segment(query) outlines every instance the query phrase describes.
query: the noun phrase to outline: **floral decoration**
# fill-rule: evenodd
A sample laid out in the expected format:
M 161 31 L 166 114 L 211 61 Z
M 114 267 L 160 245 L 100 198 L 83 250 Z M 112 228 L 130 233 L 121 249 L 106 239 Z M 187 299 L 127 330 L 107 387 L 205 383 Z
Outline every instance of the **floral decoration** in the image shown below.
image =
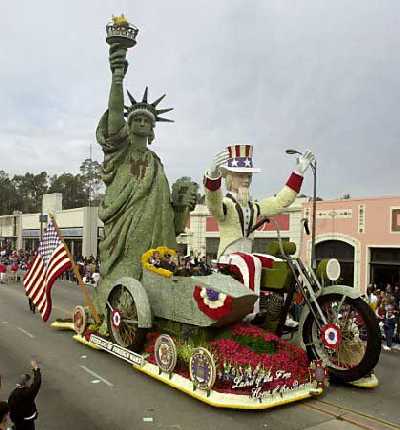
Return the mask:
M 261 392 L 278 392 L 282 389 L 292 389 L 313 379 L 313 372 L 310 372 L 308 357 L 302 349 L 281 339 L 274 334 L 266 331 L 259 327 L 243 323 L 238 323 L 225 330 L 219 337 L 209 341 L 208 345 L 203 345 L 212 352 L 217 365 L 217 379 L 212 389 L 220 392 L 251 395 L 254 390 L 259 388 Z M 179 351 L 181 347 L 190 343 L 183 344 L 176 339 L 178 352 L 178 362 L 174 372 L 189 378 L 188 363 L 180 355 Z M 155 365 L 154 352 L 154 345 L 159 333 L 150 333 L 147 335 L 146 352 L 150 354 L 147 360 Z M 258 342 L 269 346 L 268 352 L 259 352 Z
M 151 256 L 152 257 L 155 252 L 159 253 L 161 257 L 164 257 L 166 254 L 176 256 L 176 250 L 163 246 L 161 246 L 154 249 L 151 249 L 144 253 L 141 258 L 141 262 L 144 269 L 151 271 L 157 274 L 168 278 L 172 276 L 173 272 L 162 268 L 158 268 L 148 262 Z
M 214 320 L 218 320 L 231 313 L 232 307 L 232 297 L 214 290 L 200 286 L 195 286 L 193 292 L 193 296 L 197 304 L 199 309 L 210 318 Z

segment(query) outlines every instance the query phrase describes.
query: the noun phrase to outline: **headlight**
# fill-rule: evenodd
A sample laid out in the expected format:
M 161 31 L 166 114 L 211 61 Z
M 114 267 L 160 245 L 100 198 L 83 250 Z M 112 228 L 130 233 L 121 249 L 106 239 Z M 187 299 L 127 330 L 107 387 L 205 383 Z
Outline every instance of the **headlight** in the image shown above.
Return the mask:
M 317 275 L 320 280 L 325 280 L 336 281 L 339 279 L 341 272 L 340 263 L 335 257 L 330 259 L 324 259 L 318 264 L 317 271 Z

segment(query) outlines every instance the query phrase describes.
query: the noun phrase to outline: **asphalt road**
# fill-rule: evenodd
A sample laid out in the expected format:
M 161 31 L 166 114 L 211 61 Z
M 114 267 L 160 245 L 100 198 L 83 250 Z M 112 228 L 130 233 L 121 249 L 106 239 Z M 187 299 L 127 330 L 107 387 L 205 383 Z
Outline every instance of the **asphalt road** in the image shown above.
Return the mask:
M 6 399 L 13 388 L 18 375 L 28 370 L 31 356 L 38 357 L 42 369 L 43 385 L 37 400 L 39 412 L 37 428 L 49 430 L 120 429 L 218 430 L 256 429 L 303 430 L 356 429 L 360 427 L 344 422 L 327 413 L 312 409 L 313 403 L 307 401 L 265 411 L 243 411 L 214 409 L 135 370 L 128 364 L 108 354 L 88 348 L 74 341 L 70 332 L 56 331 L 43 322 L 38 314 L 34 315 L 30 313 L 22 285 L 0 285 L 0 373 L 2 380 L 0 399 Z M 400 352 L 383 353 L 376 372 L 381 381 L 381 386 L 373 390 L 362 390 L 347 386 L 331 386 L 322 401 L 386 420 L 400 427 Z M 82 294 L 78 287 L 69 282 L 60 282 L 53 287 L 53 308 L 52 319 L 70 317 L 73 306 L 82 302 Z

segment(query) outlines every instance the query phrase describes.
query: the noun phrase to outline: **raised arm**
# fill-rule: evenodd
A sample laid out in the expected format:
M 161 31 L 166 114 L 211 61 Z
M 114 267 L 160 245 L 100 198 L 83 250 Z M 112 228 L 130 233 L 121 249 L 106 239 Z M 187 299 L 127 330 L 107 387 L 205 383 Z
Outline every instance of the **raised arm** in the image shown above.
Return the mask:
M 108 105 L 108 136 L 118 133 L 121 130 L 125 123 L 124 116 L 124 104 L 123 81 L 128 65 L 126 58 L 127 49 L 118 44 L 111 44 L 109 53 L 110 51 L 109 61 L 112 73 L 112 80 Z
M 226 162 L 229 156 L 228 150 L 223 150 L 216 155 L 213 160 L 211 166 L 204 176 L 204 182 L 206 203 L 209 210 L 212 215 L 219 221 L 224 220 L 225 216 L 223 208 L 223 195 L 221 187 L 222 175 L 221 168 Z
M 303 180 L 303 175 L 308 168 L 315 160 L 314 156 L 310 151 L 306 151 L 301 157 L 296 160 L 296 164 L 295 171 L 290 176 L 286 184 L 281 191 L 274 196 L 264 199 L 259 202 L 260 208 L 260 214 L 264 216 L 272 216 L 281 213 L 287 207 L 294 202 L 295 199 L 300 190 Z
M 259 202 L 260 210 L 260 215 L 265 216 L 271 216 L 276 215 L 282 212 L 288 206 L 293 203 L 297 195 L 300 190 L 303 179 L 303 177 L 298 174 L 293 172 L 289 178 L 285 186 L 274 196 L 267 198 L 263 199 Z
M 32 384 L 27 391 L 28 392 L 31 399 L 34 400 L 38 393 L 41 385 L 41 373 L 37 363 L 34 359 L 31 363 L 32 365 L 34 375 L 34 379 Z

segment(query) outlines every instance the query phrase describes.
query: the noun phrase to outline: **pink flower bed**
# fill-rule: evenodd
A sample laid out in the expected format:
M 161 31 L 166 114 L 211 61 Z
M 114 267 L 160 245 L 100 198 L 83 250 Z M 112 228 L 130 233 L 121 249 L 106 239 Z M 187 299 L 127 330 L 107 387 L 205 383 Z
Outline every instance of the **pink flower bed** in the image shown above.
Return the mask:
M 309 381 L 309 361 L 307 355 L 302 349 L 279 338 L 275 334 L 267 332 L 260 328 L 249 324 L 239 323 L 229 328 L 229 337 L 217 339 L 210 341 L 209 346 L 216 362 L 217 370 L 217 379 L 213 389 L 222 392 L 249 395 L 254 387 L 242 387 L 232 388 L 236 377 L 244 374 L 247 369 L 263 369 L 273 375 L 280 371 L 286 372 L 287 376 L 283 379 L 275 379 L 262 384 L 262 391 L 270 391 L 282 386 L 291 387 L 297 383 L 301 384 Z M 276 353 L 257 353 L 248 347 L 237 342 L 234 337 L 249 337 L 269 343 L 273 343 Z M 154 345 L 159 333 L 148 333 L 146 341 L 146 352 L 150 354 L 147 360 L 155 365 L 154 350 Z M 189 378 L 189 370 L 179 361 L 174 371 L 184 377 Z

